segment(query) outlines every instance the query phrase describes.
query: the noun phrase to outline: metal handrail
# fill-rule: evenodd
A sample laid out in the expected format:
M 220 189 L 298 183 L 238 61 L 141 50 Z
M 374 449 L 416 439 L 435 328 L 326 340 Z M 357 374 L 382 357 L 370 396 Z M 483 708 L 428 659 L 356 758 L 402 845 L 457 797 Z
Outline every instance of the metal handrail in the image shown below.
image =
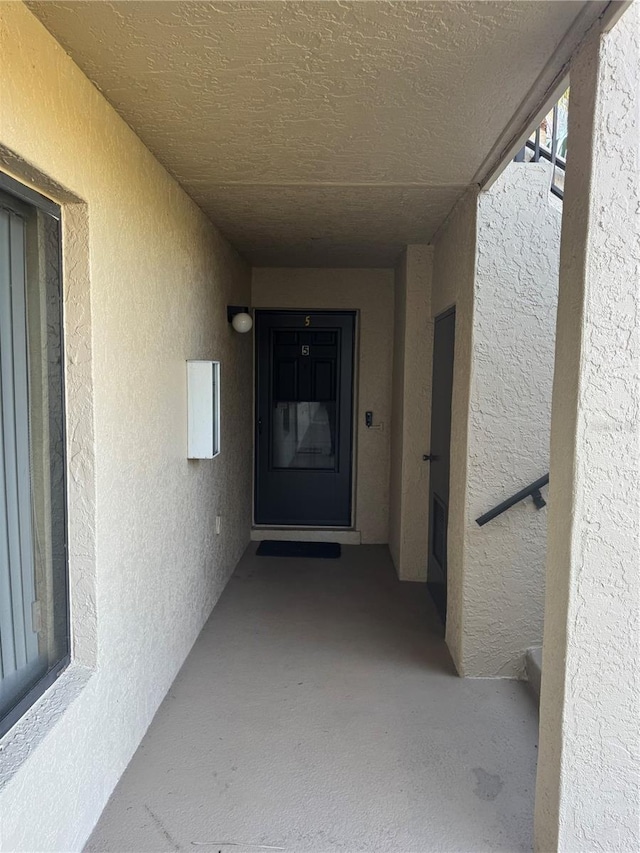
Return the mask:
M 516 504 L 530 496 L 533 500 L 536 509 L 541 509 L 547 504 L 540 492 L 541 488 L 549 483 L 549 473 L 535 481 L 525 488 L 516 493 L 476 519 L 477 524 L 481 527 Z

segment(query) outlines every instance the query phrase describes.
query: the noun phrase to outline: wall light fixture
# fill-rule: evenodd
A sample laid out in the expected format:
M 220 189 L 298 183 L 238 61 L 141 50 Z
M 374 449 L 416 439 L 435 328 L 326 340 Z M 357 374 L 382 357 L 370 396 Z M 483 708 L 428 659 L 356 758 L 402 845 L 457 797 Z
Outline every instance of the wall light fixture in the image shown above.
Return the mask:
M 245 306 L 227 306 L 227 314 L 228 322 L 232 324 L 234 330 L 240 333 L 247 333 L 252 329 L 253 321 L 251 314 L 249 314 L 249 308 Z

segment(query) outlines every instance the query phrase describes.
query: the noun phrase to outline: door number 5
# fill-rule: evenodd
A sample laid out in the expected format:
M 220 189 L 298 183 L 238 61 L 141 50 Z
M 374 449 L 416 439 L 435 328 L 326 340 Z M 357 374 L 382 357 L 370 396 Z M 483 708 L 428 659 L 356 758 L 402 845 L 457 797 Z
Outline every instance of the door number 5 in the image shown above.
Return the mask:
M 305 327 L 309 327 L 311 324 L 311 318 L 308 314 L 306 317 L 305 315 L 305 321 L 304 323 Z

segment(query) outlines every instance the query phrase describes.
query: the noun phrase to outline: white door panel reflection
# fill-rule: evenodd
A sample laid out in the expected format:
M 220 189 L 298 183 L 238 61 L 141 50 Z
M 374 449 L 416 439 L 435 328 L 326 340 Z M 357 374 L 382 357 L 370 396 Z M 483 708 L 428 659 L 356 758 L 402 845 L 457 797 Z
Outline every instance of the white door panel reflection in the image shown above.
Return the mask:
M 273 467 L 278 468 L 307 468 L 331 470 L 335 469 L 335 423 L 336 407 L 334 401 L 318 402 L 308 401 L 276 402 L 274 408 L 272 426 L 273 445 L 272 450 Z

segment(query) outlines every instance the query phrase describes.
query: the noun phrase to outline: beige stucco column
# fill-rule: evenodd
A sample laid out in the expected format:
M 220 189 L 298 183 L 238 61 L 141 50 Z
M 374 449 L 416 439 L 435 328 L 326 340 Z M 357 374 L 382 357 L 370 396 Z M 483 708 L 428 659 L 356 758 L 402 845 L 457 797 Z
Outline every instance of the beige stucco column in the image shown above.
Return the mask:
M 636 2 L 609 33 L 592 32 L 572 62 L 568 166 L 563 219 L 557 336 L 551 436 L 551 475 L 539 759 L 536 799 L 536 848 L 540 851 L 628 851 L 640 849 L 640 533 L 640 166 L 639 157 L 640 73 L 640 8 Z
M 396 272 L 394 296 L 393 398 L 392 403 L 389 531 L 389 546 L 400 580 L 426 581 L 428 528 L 428 496 L 429 470 L 421 455 L 429 450 L 429 429 L 431 405 L 431 379 L 433 336 L 433 323 L 431 317 L 431 295 L 433 250 L 431 246 L 416 244 L 407 246 Z

